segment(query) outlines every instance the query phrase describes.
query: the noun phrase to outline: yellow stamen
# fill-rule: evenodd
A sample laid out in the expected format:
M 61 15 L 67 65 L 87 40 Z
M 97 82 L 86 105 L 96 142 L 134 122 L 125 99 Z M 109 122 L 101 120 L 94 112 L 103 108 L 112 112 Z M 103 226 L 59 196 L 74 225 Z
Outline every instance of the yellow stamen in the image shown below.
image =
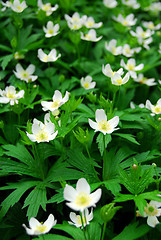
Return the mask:
M 128 69 L 132 71 L 134 71 L 135 67 L 135 65 L 134 64 L 130 64 L 130 62 L 127 66 Z
M 89 83 L 87 81 L 84 85 L 85 88 L 88 88 L 89 87 Z
M 103 131 L 107 131 L 106 132 L 110 130 L 111 130 L 111 128 L 108 122 L 109 121 L 102 120 L 102 121 L 98 123 L 98 129 Z
M 81 191 L 77 197 L 76 196 L 75 204 L 81 207 L 85 207 L 89 206 L 89 205 L 91 201 L 91 199 L 87 193 L 82 192 Z
M 8 98 L 13 99 L 16 97 L 15 94 L 15 93 L 8 91 L 5 96 Z
M 59 99 L 58 101 L 57 99 L 56 101 L 54 101 L 51 105 L 52 108 L 58 108 L 60 103 Z

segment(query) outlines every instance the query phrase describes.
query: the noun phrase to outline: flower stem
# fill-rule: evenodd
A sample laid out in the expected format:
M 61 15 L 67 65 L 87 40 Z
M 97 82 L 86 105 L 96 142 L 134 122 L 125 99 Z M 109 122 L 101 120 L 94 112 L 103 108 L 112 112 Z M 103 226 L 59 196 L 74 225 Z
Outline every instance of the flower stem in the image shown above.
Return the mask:
M 101 240 L 104 240 L 106 228 L 107 223 L 105 222 L 104 221 L 103 231 Z
M 33 148 L 35 160 L 37 160 L 37 164 L 40 171 L 42 180 L 46 179 L 45 178 L 43 169 L 41 161 L 38 153 L 36 144 L 31 145 L 33 146 Z
M 97 177 L 97 173 L 93 165 L 91 156 L 90 155 L 89 150 L 87 144 L 85 144 L 85 146 L 88 156 L 90 160 L 91 165 L 94 173 L 97 180 L 99 180 L 98 175 Z
M 83 219 L 83 212 L 80 212 L 81 221 L 84 235 L 85 240 L 88 240 L 85 233 L 85 229 Z

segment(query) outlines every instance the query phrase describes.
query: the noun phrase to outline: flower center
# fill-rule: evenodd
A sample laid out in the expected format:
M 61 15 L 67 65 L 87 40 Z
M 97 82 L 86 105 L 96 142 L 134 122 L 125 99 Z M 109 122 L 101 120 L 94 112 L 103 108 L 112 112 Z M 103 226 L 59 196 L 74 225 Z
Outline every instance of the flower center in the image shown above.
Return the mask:
M 122 83 L 122 79 L 121 78 L 116 80 L 119 85 L 123 84 Z
M 157 115 L 158 114 L 161 113 L 161 106 L 155 106 L 154 111 Z
M 146 38 L 146 32 L 143 31 L 141 34 L 141 36 L 142 38 Z
M 48 32 L 48 34 L 53 34 L 53 29 L 49 29 Z
M 116 47 L 112 47 L 112 51 L 115 55 L 116 49 Z
M 89 83 L 86 82 L 84 85 L 85 88 L 88 88 L 89 87 Z
M 128 21 L 126 20 L 125 20 L 121 23 L 126 26 L 128 25 Z
M 94 22 L 92 21 L 88 21 L 87 24 L 88 27 L 92 27 L 94 24 Z
M 45 130 L 43 129 L 39 131 L 37 135 L 35 135 L 36 138 L 38 142 L 47 141 L 48 140 L 48 136 L 47 132 L 43 131 Z M 43 227 L 43 226 L 42 225 L 42 227 Z
M 48 60 L 48 56 L 44 56 L 43 59 L 44 62 L 47 62 Z
M 146 214 L 149 216 L 155 216 L 157 213 L 157 209 L 156 209 L 152 206 L 147 206 L 145 209 Z
M 27 78 L 29 77 L 29 73 L 25 71 L 23 72 L 22 73 L 22 77 Z
M 128 55 L 131 51 L 130 50 L 130 49 L 131 48 L 126 48 L 125 51 Z
M 60 100 L 55 100 L 51 105 L 52 108 L 58 108 L 60 103 Z
M 79 216 L 77 216 L 77 223 L 80 225 L 82 225 L 82 221 L 83 219 L 83 225 L 86 225 L 86 221 L 85 216 L 83 216 L 81 221 L 81 217 Z
M 50 4 L 47 4 L 43 5 L 42 9 L 45 11 L 49 11 L 51 9 L 51 5 Z
M 103 120 L 99 122 L 98 125 L 98 129 L 106 132 L 110 130 L 111 130 L 111 128 L 108 122 L 108 121 Z
M 89 206 L 91 201 L 91 199 L 87 193 L 82 192 L 81 191 L 77 197 L 76 196 L 75 204 L 81 207 L 84 207 L 85 208 Z
M 91 36 L 89 34 L 85 34 L 85 38 L 88 40 L 92 39 L 91 38 Z
M 148 25 L 149 29 L 153 29 L 154 27 L 154 25 L 155 24 L 151 23 Z
M 80 27 L 76 24 L 74 24 L 72 28 L 76 30 L 77 29 Z
M 135 67 L 135 65 L 134 64 L 130 64 L 130 62 L 127 66 L 127 67 L 130 71 L 134 71 Z
M 39 232 L 44 233 L 46 231 L 47 227 L 48 226 L 42 225 L 38 225 L 40 226 L 36 226 L 36 231 Z
M 14 99 L 16 97 L 14 92 L 7 91 L 9 92 L 6 93 L 6 97 L 12 99 Z
M 24 10 L 22 9 L 21 6 L 17 6 L 17 9 L 20 11 Z

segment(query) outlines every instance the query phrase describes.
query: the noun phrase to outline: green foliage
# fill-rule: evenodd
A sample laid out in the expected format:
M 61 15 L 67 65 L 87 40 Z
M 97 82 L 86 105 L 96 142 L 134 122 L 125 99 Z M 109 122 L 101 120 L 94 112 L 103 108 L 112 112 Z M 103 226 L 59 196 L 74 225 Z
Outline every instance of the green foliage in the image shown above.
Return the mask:
M 98 147 L 101 155 L 102 157 L 105 150 L 106 149 L 108 144 L 109 144 L 112 139 L 111 135 L 108 134 L 104 135 L 103 133 L 99 133 L 99 135 L 97 137 L 96 142 L 98 143 Z
M 130 224 L 124 228 L 124 230 L 118 235 L 111 240 L 125 240 L 123 239 L 133 240 L 137 239 L 141 237 L 147 233 L 149 232 L 150 228 L 146 225 L 142 225 L 138 226 L 139 223 L 137 222 Z

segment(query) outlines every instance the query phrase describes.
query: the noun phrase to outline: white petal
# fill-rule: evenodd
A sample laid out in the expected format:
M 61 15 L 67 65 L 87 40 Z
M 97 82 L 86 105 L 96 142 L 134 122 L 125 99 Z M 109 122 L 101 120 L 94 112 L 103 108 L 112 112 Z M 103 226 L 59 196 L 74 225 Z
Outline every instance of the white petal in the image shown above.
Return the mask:
M 148 216 L 147 223 L 149 226 L 154 227 L 158 224 L 159 224 L 159 222 L 156 216 Z
M 104 110 L 102 109 L 97 109 L 95 115 L 96 122 L 98 122 L 103 121 L 101 120 L 107 121 L 107 117 Z
M 53 214 L 50 214 L 48 218 L 43 224 L 43 226 L 47 226 L 47 230 L 45 232 L 51 231 L 50 230 L 54 225 L 56 225 L 56 222 L 58 221 L 54 220 L 54 218 Z
M 94 204 L 98 202 L 100 200 L 102 192 L 102 191 L 100 188 L 98 189 L 94 192 L 90 194 L 90 198 L 92 199 L 92 203 Z
M 68 185 L 67 183 L 64 189 L 64 199 L 68 201 L 74 201 L 77 194 L 77 192 L 73 187 Z
M 60 91 L 58 90 L 57 89 L 54 93 L 53 97 L 53 101 L 58 100 L 62 101 L 62 95 Z
M 27 67 L 26 71 L 31 75 L 33 74 L 35 70 L 35 66 L 32 64 L 31 64 Z
M 89 124 L 92 129 L 98 129 L 98 123 L 95 122 L 90 119 L 88 119 Z
M 40 223 L 36 218 L 32 217 L 29 221 L 29 226 L 31 229 L 35 229 L 36 227 L 37 226 L 42 225 Z
M 85 178 L 80 178 L 82 179 L 79 179 L 76 185 L 76 188 L 77 192 L 84 192 L 88 194 L 90 194 L 90 186 L 86 180 Z

